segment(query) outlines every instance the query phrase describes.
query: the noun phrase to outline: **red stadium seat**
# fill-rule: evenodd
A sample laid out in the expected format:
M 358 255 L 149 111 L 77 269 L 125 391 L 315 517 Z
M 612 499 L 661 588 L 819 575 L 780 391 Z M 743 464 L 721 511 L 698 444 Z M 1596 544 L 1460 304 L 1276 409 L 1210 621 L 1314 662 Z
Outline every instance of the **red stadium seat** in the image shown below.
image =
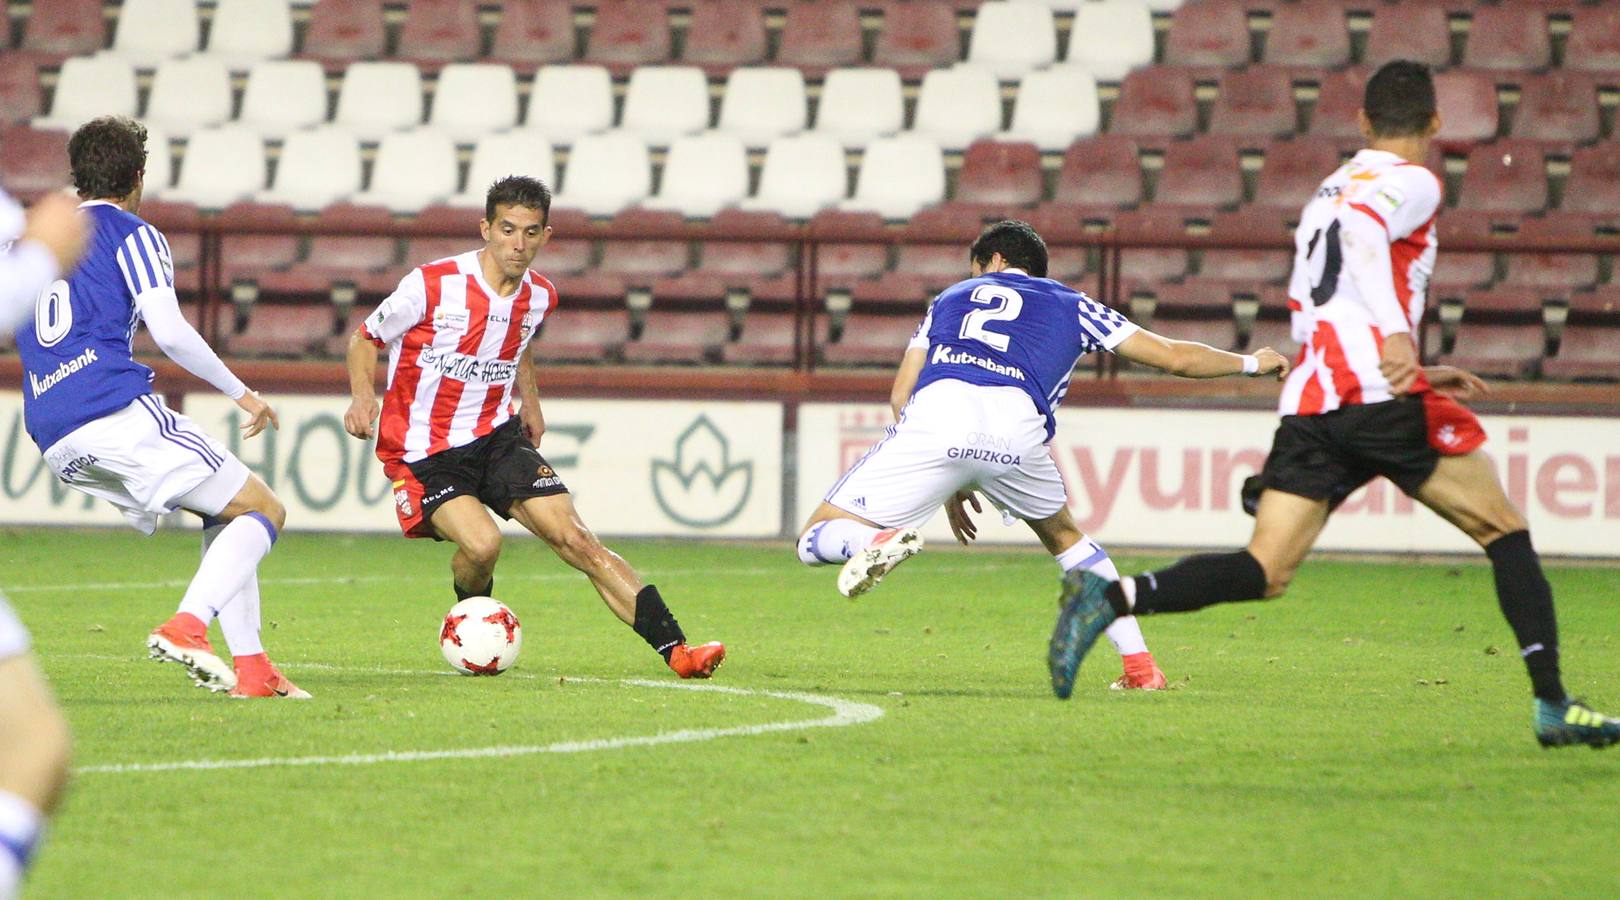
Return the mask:
M 684 63 L 704 66 L 711 75 L 723 72 L 734 66 L 761 64 L 767 58 L 767 36 L 762 11 L 758 5 L 747 0 L 702 0 L 694 4 L 683 53 Z
M 1478 5 L 1474 10 L 1463 61 L 1468 66 L 1500 70 L 1531 70 L 1545 68 L 1551 60 L 1551 44 L 1546 11 L 1534 3 L 1511 3 L 1498 6 Z
M 596 8 L 596 19 L 590 34 L 585 58 L 587 62 L 607 65 L 621 75 L 637 65 L 661 63 L 670 59 L 671 39 L 666 6 L 662 3 L 649 3 L 642 0 L 600 0 Z
M 1547 207 L 1548 189 L 1544 154 L 1538 146 L 1524 142 L 1506 141 L 1475 148 L 1470 154 L 1459 194 L 1458 208 L 1477 212 L 1522 214 L 1539 212 Z
M 1080 207 L 1122 208 L 1133 207 L 1142 201 L 1143 188 L 1138 145 L 1128 138 L 1112 135 L 1089 138 L 1075 142 L 1066 152 L 1058 176 L 1054 197 L 1054 203 Z
M 819 70 L 859 63 L 862 43 L 859 6 L 849 0 L 799 0 L 788 8 L 776 57 L 777 64 Z
M 1270 237 L 1284 244 L 1292 242 L 1294 229 L 1300 210 L 1258 207 L 1251 205 L 1236 210 L 1217 213 L 1209 222 L 1210 237 L 1250 239 L 1257 237 Z
M 1340 154 L 1336 145 L 1329 141 L 1303 137 L 1291 140 L 1274 142 L 1269 145 L 1259 177 L 1253 202 L 1256 206 L 1297 211 L 1302 208 L 1322 182 L 1340 165 Z
M 303 56 L 323 62 L 330 68 L 340 68 L 352 61 L 378 59 L 384 55 L 386 38 L 381 0 L 320 0 L 311 9 L 303 43 Z
M 1598 280 L 1598 257 L 1589 254 L 1555 253 L 1515 253 L 1508 255 L 1504 285 L 1554 291 L 1562 295 L 1594 286 Z
M 622 350 L 625 360 L 634 363 L 702 363 L 717 358 L 721 347 L 727 341 L 730 326 L 728 316 L 722 312 L 674 312 L 654 311 L 648 313 L 639 339 L 624 343 Z
M 32 4 L 30 14 L 24 26 L 20 50 L 41 56 L 56 64 L 69 57 L 91 55 L 104 49 L 107 39 L 102 0 L 52 0 Z
M 955 200 L 960 203 L 982 204 L 1009 207 L 1032 206 L 1040 201 L 1043 193 L 1043 176 L 1039 151 L 1033 144 L 979 140 L 966 149 L 958 177 Z
M 1451 71 L 1437 74 L 1434 79 L 1437 105 L 1442 122 L 1440 131 L 1436 137 L 1441 144 L 1466 145 L 1489 140 L 1496 135 L 1498 128 L 1498 108 L 1496 87 L 1492 73 L 1469 71 Z
M 886 269 L 888 252 L 885 246 L 877 244 L 821 244 L 817 252 L 818 267 L 817 276 L 822 289 L 849 289 L 862 281 L 878 277 Z
M 1164 62 L 1173 65 L 1228 67 L 1243 65 L 1250 60 L 1250 42 L 1246 12 L 1243 4 L 1234 0 L 1204 0 L 1182 6 L 1174 12 L 1164 50 Z
M 1151 67 L 1133 71 L 1124 78 L 1113 112 L 1110 133 L 1118 135 L 1167 137 L 1191 135 L 1197 126 L 1197 106 L 1194 94 L 1195 84 L 1193 75 L 1186 70 Z
M 1393 60 L 1411 60 L 1442 68 L 1450 62 L 1450 33 L 1446 10 L 1438 5 L 1406 3 L 1376 6 L 1362 62 L 1375 68 Z
M 1440 356 L 1441 364 L 1454 365 L 1486 377 L 1520 378 L 1532 373 L 1545 351 L 1544 329 L 1538 325 L 1488 325 L 1472 324 L 1465 321 L 1459 328 L 1451 352 Z
M 1564 66 L 1569 69 L 1607 73 L 1611 76 L 1620 69 L 1620 7 L 1609 2 L 1602 5 L 1575 9 L 1570 33 L 1565 47 Z
M 0 187 L 27 203 L 45 192 L 60 189 L 68 185 L 70 176 L 67 157 L 68 132 L 35 130 L 25 125 L 13 125 L 0 129 Z
M 741 332 L 736 341 L 724 344 L 721 350 L 721 361 L 731 364 L 752 365 L 791 365 L 794 361 L 794 341 L 795 315 L 782 313 L 750 313 L 744 320 Z
M 12 52 L 0 54 L 0 126 L 27 122 L 43 112 L 39 75 L 38 60 L 30 54 Z
M 1049 247 L 1048 272 L 1049 277 L 1075 287 L 1084 287 L 1077 283 L 1090 272 L 1090 248 L 1080 247 Z
M 1291 272 L 1293 252 L 1289 250 L 1243 250 L 1218 249 L 1204 251 L 1198 277 L 1214 280 L 1241 282 L 1286 282 Z
M 1196 207 L 1217 207 L 1234 205 L 1242 201 L 1242 177 L 1237 145 L 1233 138 L 1211 135 L 1171 144 L 1167 147 L 1154 203 Z
M 479 57 L 481 37 L 476 0 L 412 0 L 400 36 L 397 56 L 422 66 L 436 67 L 447 63 L 469 61 Z
M 1491 283 L 1495 276 L 1495 255 L 1488 252 L 1454 252 L 1448 250 L 1438 254 L 1435 271 L 1431 279 L 1431 294 L 1462 289 L 1482 288 Z
M 1343 142 L 1359 142 L 1363 140 L 1359 130 L 1357 113 L 1362 105 L 1366 82 L 1370 74 L 1366 69 L 1350 68 L 1345 70 L 1323 74 L 1320 83 L 1320 93 L 1311 117 L 1310 132 L 1312 136 Z
M 1264 60 L 1272 65 L 1334 67 L 1348 63 L 1350 56 L 1350 39 L 1344 10 L 1334 3 L 1306 3 L 1279 4 L 1273 11 L 1272 24 L 1266 39 Z
M 894 367 L 904 355 L 907 344 L 917 326 L 921 312 L 918 308 L 918 315 L 851 314 L 845 321 L 840 339 L 836 342 L 822 343 L 819 348 L 822 359 L 827 365 Z
M 570 308 L 565 302 L 545 318 L 539 335 L 530 344 L 539 358 L 548 362 L 605 362 L 616 358 L 620 347 L 627 339 L 629 328 L 628 314 L 626 310 L 599 311 Z M 559 286 L 559 293 L 567 296 L 567 286 Z
M 1620 345 L 1620 329 L 1600 326 L 1567 326 L 1563 334 L 1557 355 L 1544 361 L 1542 367 L 1543 376 L 1551 379 L 1570 380 L 1594 380 L 1613 381 L 1620 380 L 1620 354 L 1616 354 L 1615 347 Z
M 221 270 L 226 285 L 244 281 L 258 283 L 262 273 L 273 271 L 285 272 L 298 261 L 301 241 L 296 235 L 228 235 L 221 240 Z
M 532 72 L 542 65 L 569 61 L 573 58 L 575 49 L 575 34 L 570 0 L 508 0 L 501 4 L 503 12 L 490 54 L 490 61 L 504 63 L 526 73 Z
M 1564 190 L 1561 211 L 1568 213 L 1581 213 L 1614 217 L 1620 208 L 1620 143 L 1610 141 L 1577 150 L 1571 161 L 1570 171 Z
M 1579 292 L 1568 296 L 1571 321 L 1611 325 L 1620 325 L 1620 284 L 1608 284 L 1589 291 Z
M 195 293 L 200 288 L 200 273 L 199 266 L 201 251 L 201 236 L 195 232 L 167 231 L 164 235 L 170 246 L 175 288 L 181 294 Z
M 1465 320 L 1474 323 L 1488 320 L 1505 321 L 1516 320 L 1522 322 L 1541 321 L 1545 292 L 1523 287 L 1499 287 L 1486 290 L 1477 290 L 1466 293 L 1465 301 Z
M 347 335 L 341 332 L 336 308 L 327 302 L 282 303 L 257 302 L 252 304 L 244 330 L 228 336 L 226 345 L 232 354 L 251 356 L 294 359 L 322 358 L 335 355 L 336 345 L 347 340 Z
M 1261 66 L 1225 75 L 1221 80 L 1219 96 L 1215 103 L 1209 129 L 1210 134 L 1247 136 L 1251 138 L 1263 136 L 1285 136 L 1295 132 L 1296 119 L 1292 84 L 1285 70 Z
M 877 42 L 874 58 L 883 64 L 900 70 L 904 79 L 919 80 L 928 69 L 949 66 L 960 59 L 961 49 L 955 11 L 948 4 L 927 0 L 890 0 L 885 9 L 883 27 Z
M 1517 138 L 1554 142 L 1583 143 L 1595 140 L 1600 136 L 1600 110 L 1595 81 L 1587 73 L 1564 70 L 1556 70 L 1537 77 L 1525 77 L 1521 84 L 1521 94 L 1513 124 L 1512 135 Z

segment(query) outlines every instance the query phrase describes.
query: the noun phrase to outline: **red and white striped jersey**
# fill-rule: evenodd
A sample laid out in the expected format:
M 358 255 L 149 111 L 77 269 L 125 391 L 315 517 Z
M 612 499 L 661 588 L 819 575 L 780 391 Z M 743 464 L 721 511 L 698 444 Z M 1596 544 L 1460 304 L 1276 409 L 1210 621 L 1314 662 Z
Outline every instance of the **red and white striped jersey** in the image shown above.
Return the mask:
M 1281 414 L 1313 415 L 1351 405 L 1387 401 L 1393 396 L 1378 368 L 1385 335 L 1417 332 L 1437 251 L 1435 219 L 1442 196 L 1439 181 L 1431 171 L 1389 152 L 1363 149 L 1325 180 L 1305 207 L 1295 235 L 1296 253 L 1289 290 L 1293 338 L 1301 344 L 1300 354 L 1280 396 Z M 1412 392 L 1428 389 L 1421 372 Z
M 414 462 L 449 448 L 464 445 L 491 432 L 514 415 L 513 392 L 520 357 L 542 320 L 557 306 L 557 291 L 547 279 L 529 270 L 515 293 L 500 297 L 482 278 L 478 250 L 419 266 L 403 278 L 396 289 L 361 326 L 376 345 L 389 347 L 388 388 L 383 402 L 376 454 L 385 462 Z

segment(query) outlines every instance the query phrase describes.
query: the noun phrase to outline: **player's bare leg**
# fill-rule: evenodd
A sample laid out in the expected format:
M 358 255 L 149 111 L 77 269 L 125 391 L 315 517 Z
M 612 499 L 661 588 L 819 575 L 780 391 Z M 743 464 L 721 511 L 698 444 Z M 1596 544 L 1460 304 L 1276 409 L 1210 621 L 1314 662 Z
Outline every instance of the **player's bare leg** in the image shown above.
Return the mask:
M 810 516 L 796 544 L 798 557 L 808 565 L 842 564 L 837 587 L 845 597 L 857 597 L 874 587 L 890 572 L 907 559 L 923 551 L 923 540 L 917 529 L 908 527 L 887 528 L 824 501 Z
M 43 816 L 51 810 L 67 780 L 71 741 L 68 727 L 32 656 L 26 653 L 0 660 L 0 896 L 13 896 L 37 842 Z
M 447 500 L 433 512 L 431 523 L 440 536 L 454 544 L 457 549 L 450 562 L 454 589 L 458 600 L 474 596 L 489 596 L 493 588 L 494 571 L 501 551 L 503 538 L 495 520 L 476 497 L 465 495 Z
M 531 498 L 514 503 L 510 515 L 549 546 L 562 560 L 587 576 L 609 609 L 665 658 L 670 667 L 684 678 L 708 678 L 725 657 L 725 647 L 717 641 L 690 648 L 681 629 L 655 586 L 644 584 L 633 568 L 620 556 L 604 545 L 584 523 L 567 493 Z
M 1120 576 L 1116 566 L 1105 550 L 1078 528 L 1067 508 L 1045 519 L 1026 521 L 1048 552 L 1052 554 L 1065 576 L 1072 571 L 1090 571 L 1110 581 L 1118 581 Z M 1104 631 L 1122 658 L 1123 674 L 1109 685 L 1114 690 L 1164 690 L 1169 684 L 1149 650 L 1135 616 L 1121 616 L 1109 625 Z

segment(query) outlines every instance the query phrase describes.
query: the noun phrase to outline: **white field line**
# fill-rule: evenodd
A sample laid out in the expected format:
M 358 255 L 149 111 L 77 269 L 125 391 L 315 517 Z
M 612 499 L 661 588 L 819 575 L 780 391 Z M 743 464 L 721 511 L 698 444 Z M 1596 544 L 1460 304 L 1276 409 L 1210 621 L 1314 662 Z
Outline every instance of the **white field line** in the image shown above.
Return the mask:
M 381 753 L 235 759 L 207 759 L 166 762 L 95 765 L 76 768 L 75 775 L 114 774 L 309 766 L 360 765 L 458 759 L 501 758 L 541 754 L 567 754 L 705 741 L 731 737 L 820 728 L 848 727 L 873 721 L 885 715 L 883 709 L 875 705 L 815 694 L 740 688 L 716 685 L 637 679 L 610 680 L 585 677 L 567 677 L 567 682 L 585 682 L 745 696 L 769 697 L 824 707 L 832 714 L 823 718 L 717 728 L 692 729 L 648 735 L 560 742 L 538 745 L 506 745 L 448 750 L 389 751 Z M 336 666 L 312 664 L 286 664 L 286 668 L 408 675 L 451 675 L 455 673 L 432 671 Z M 74 658 L 127 660 L 131 657 L 79 655 Z M 506 677 L 536 679 L 544 676 L 509 672 Z

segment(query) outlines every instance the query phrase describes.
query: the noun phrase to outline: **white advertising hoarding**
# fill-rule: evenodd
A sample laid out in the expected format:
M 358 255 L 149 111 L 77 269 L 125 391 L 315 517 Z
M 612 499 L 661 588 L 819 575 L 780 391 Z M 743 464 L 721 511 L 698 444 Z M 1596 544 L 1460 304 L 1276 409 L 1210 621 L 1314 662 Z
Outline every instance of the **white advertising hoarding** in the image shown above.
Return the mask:
M 1059 411 L 1053 455 L 1069 489 L 1071 510 L 1081 528 L 1106 544 L 1175 547 L 1226 547 L 1246 543 L 1252 520 L 1242 512 L 1238 497 L 1241 482 L 1263 464 L 1278 418 L 1269 412 L 1068 408 Z M 1620 557 L 1620 418 L 1485 416 L 1481 418 L 1490 438 L 1484 449 L 1493 458 L 1511 499 L 1527 513 L 1537 548 L 1547 554 Z M 1330 521 L 1317 546 L 1327 549 L 1403 552 L 1469 550 L 1474 544 L 1381 478 L 1347 500 Z M 886 406 L 875 404 L 813 404 L 799 408 L 798 507 L 801 519 L 819 502 L 824 491 L 876 440 L 893 417 Z M 1033 543 L 1026 527 L 1002 528 L 989 514 L 981 517 L 980 541 Z M 952 539 L 941 515 L 924 532 L 930 539 Z

